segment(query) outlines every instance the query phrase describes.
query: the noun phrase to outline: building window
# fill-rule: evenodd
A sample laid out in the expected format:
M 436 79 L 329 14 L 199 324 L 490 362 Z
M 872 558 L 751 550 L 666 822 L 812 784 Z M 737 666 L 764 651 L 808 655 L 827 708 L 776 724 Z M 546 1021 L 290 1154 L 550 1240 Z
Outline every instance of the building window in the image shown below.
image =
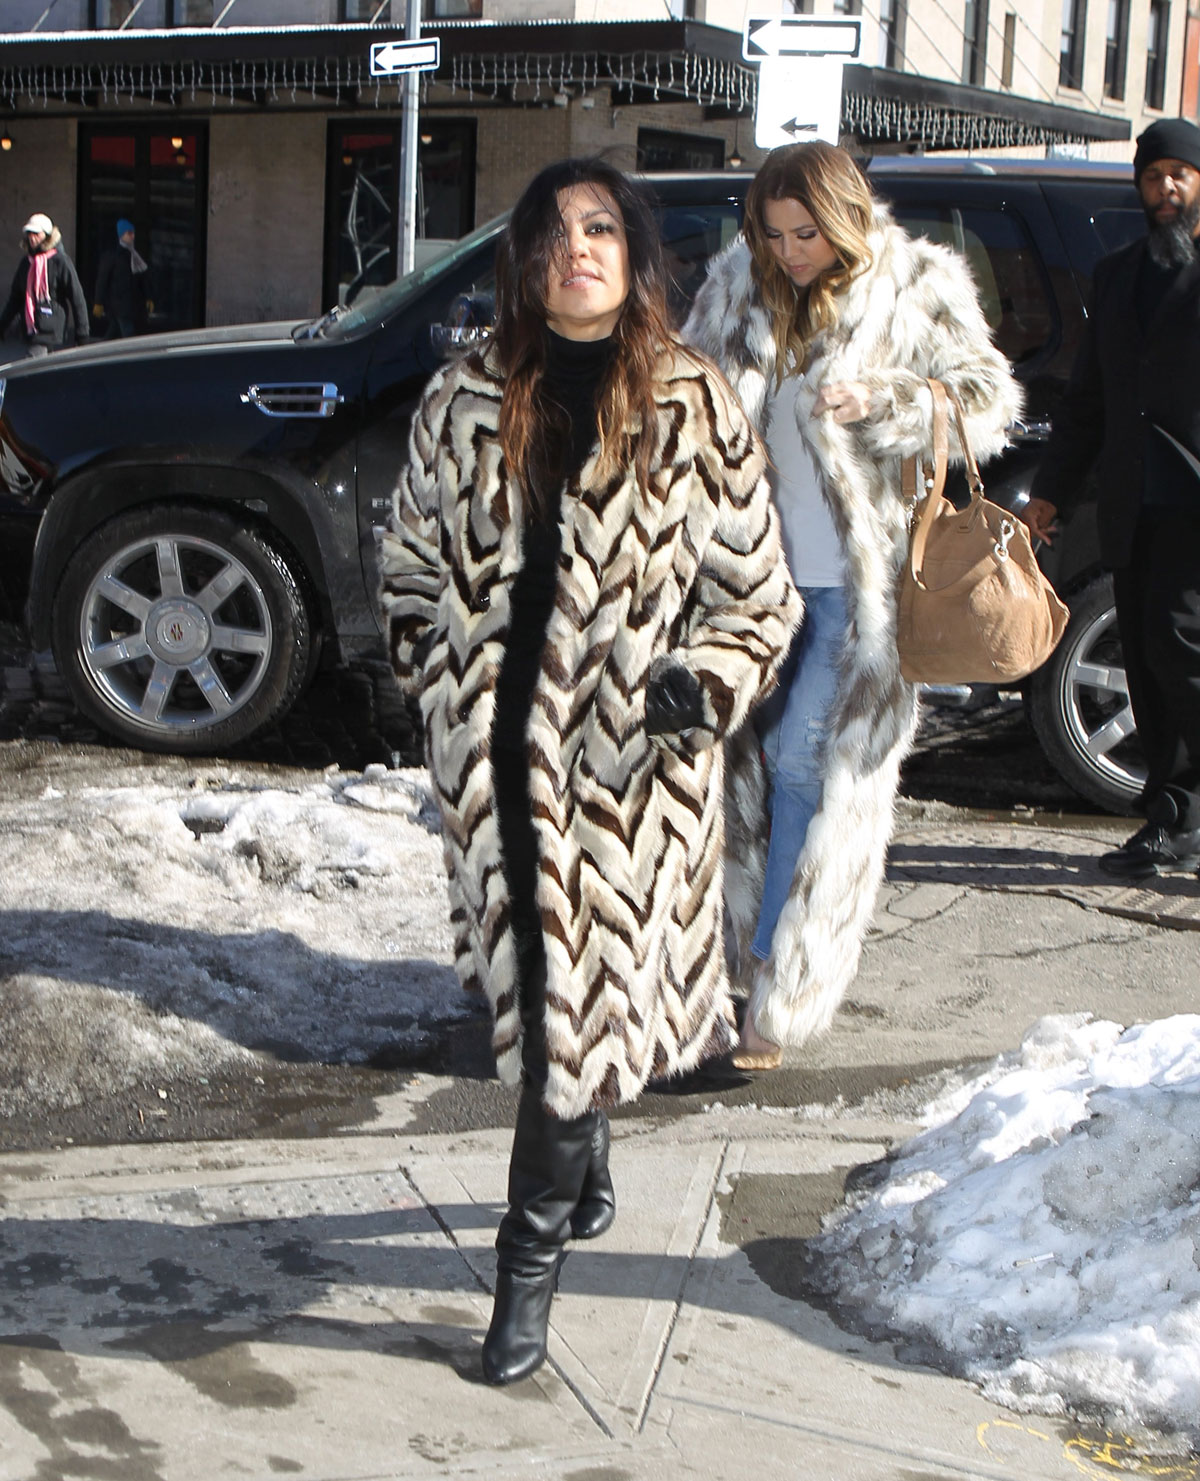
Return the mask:
M 427 20 L 454 19 L 482 19 L 482 0 L 422 0 L 422 19 Z
M 793 13 L 799 15 L 812 15 L 814 12 L 814 0 L 792 0 Z
M 833 0 L 833 10 L 835 14 L 849 16 L 858 16 L 862 14 L 862 0 Z
M 1086 0 L 1062 0 L 1062 18 L 1060 52 L 1059 86 L 1078 90 L 1082 88 L 1084 53 L 1084 40 L 1086 25 Z
M 988 24 L 988 0 L 966 0 L 964 12 L 964 35 L 962 81 L 970 85 L 981 86 L 985 85 L 987 32 Z
M 212 27 L 215 18 L 213 0 L 168 0 L 167 25 L 179 27 Z
M 1001 72 L 1001 86 L 1006 89 L 1011 89 L 1013 85 L 1015 57 L 1015 40 L 1017 21 L 1016 13 L 1010 11 L 1005 15 Z
M 697 171 L 720 170 L 724 167 L 725 144 L 724 139 L 660 129 L 640 127 L 637 136 L 637 169 L 655 171 Z
M 354 23 L 384 21 L 388 19 L 390 0 L 339 0 L 337 18 L 339 22 Z
M 1124 99 L 1125 90 L 1129 13 L 1129 0 L 1108 0 L 1106 30 L 1106 40 L 1104 94 L 1107 98 L 1119 101 Z
M 1145 87 L 1145 104 L 1148 108 L 1162 109 L 1164 105 L 1166 76 L 1169 17 L 1169 0 L 1150 0 L 1147 34 L 1147 53 Z
M 146 0 L 139 8 L 136 0 L 88 0 L 88 25 L 93 30 L 118 30 L 130 22 L 138 27 L 161 26 L 164 20 L 164 0 Z
M 323 302 L 327 306 L 350 301 L 364 286 L 389 284 L 396 276 L 397 216 L 396 210 L 400 153 L 400 122 L 386 119 L 331 124 L 328 137 L 326 245 Z M 419 119 L 419 130 L 416 237 L 418 241 L 455 241 L 474 226 L 475 121 Z
M 904 54 L 904 35 L 906 0 L 879 0 L 879 34 L 878 65 L 902 70 Z

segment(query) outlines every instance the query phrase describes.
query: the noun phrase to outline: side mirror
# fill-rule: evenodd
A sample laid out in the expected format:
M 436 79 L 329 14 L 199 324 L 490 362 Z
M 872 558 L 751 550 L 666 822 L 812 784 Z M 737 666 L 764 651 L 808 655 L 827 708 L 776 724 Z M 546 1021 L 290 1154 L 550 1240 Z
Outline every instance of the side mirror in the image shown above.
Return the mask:
M 481 344 L 491 335 L 494 325 L 495 310 L 494 299 L 491 295 L 473 295 L 463 294 L 455 298 L 449 306 L 444 320 L 430 326 L 431 343 L 435 353 L 444 358 L 459 350 Z

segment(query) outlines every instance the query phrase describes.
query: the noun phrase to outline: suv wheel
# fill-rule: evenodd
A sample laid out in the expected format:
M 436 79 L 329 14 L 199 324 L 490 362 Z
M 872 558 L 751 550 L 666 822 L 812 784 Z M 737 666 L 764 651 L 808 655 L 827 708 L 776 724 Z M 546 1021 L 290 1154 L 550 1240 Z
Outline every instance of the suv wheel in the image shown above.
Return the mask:
M 273 545 L 218 510 L 158 505 L 121 514 L 91 534 L 68 562 L 55 598 L 52 633 L 56 664 L 79 708 L 104 730 L 131 746 L 158 751 L 204 755 L 238 745 L 276 719 L 294 703 L 306 680 L 313 643 L 309 615 L 296 576 Z
M 1129 814 L 1140 795 L 1146 775 L 1130 704 L 1117 626 L 1111 579 L 1104 575 L 1071 596 L 1069 624 L 1053 656 L 1028 682 L 1026 698 L 1030 720 L 1046 755 L 1063 778 L 1082 795 L 1115 813 Z

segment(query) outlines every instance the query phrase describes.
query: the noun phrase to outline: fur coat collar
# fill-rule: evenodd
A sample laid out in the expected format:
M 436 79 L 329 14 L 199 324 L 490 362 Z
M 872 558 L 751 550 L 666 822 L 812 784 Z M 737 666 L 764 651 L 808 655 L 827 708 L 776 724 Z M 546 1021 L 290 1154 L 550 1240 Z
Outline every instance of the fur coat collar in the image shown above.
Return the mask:
M 537 895 L 547 955 L 547 1108 L 565 1118 L 636 1096 L 648 1078 L 678 1074 L 735 1042 L 722 939 L 723 743 L 769 689 L 798 619 L 798 600 L 783 563 L 760 443 L 725 384 L 701 358 L 680 349 L 661 362 L 657 395 L 658 451 L 646 492 L 630 472 L 601 479 L 594 451 L 564 492 L 558 588 L 525 739 L 539 856 Z M 489 353 L 467 355 L 433 380 L 415 417 L 410 448 L 381 550 L 383 616 L 396 677 L 421 702 L 428 764 L 441 809 L 457 969 L 464 987 L 485 993 L 494 1017 L 494 1047 L 501 1079 L 515 1083 L 521 1067 L 516 962 L 496 816 L 490 754 L 495 688 L 508 627 L 511 584 L 522 563 L 522 492 L 505 470 L 497 438 L 502 381 Z M 706 714 L 697 729 L 653 744 L 644 731 L 645 684 L 667 662 L 683 662 L 700 682 Z
M 961 260 L 944 248 L 907 236 L 880 204 L 869 238 L 870 265 L 842 290 L 836 324 L 816 338 L 798 395 L 797 419 L 813 455 L 845 556 L 848 628 L 824 761 L 823 794 L 774 935 L 771 957 L 753 977 L 752 1006 L 758 1030 L 775 1042 L 797 1044 L 828 1026 L 856 969 L 884 868 L 901 762 L 911 746 L 917 713 L 917 692 L 900 675 L 896 647 L 897 576 L 907 553 L 907 513 L 900 496 L 900 461 L 930 446 L 932 405 L 925 378 L 940 378 L 964 408 L 968 436 L 980 461 L 1000 450 L 1020 404 L 1019 388 L 992 341 L 972 282 Z M 777 369 L 769 316 L 752 275 L 750 249 L 739 237 L 714 261 L 684 330 L 685 337 L 717 361 L 765 438 L 768 397 Z M 765 864 L 765 784 L 756 746 L 740 744 L 728 777 L 727 901 L 745 976 Z M 810 416 L 820 387 L 838 381 L 865 383 L 872 391 L 869 417 L 852 426 Z

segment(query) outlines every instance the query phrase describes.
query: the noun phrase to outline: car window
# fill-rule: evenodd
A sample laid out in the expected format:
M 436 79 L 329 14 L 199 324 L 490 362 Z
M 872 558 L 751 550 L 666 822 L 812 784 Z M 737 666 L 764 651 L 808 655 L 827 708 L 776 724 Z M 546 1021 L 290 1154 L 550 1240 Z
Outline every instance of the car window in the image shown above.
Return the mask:
M 704 280 L 708 262 L 739 233 L 741 222 L 741 209 L 739 203 L 727 200 L 698 206 L 663 206 L 658 212 L 669 282 L 669 302 L 674 323 L 681 324 Z
M 662 205 L 655 208 L 663 239 L 668 278 L 669 304 L 674 324 L 681 325 L 704 278 L 709 260 L 738 234 L 742 220 L 739 202 L 726 200 L 689 206 Z M 446 273 L 444 287 L 434 315 L 435 342 L 440 353 L 476 340 L 490 329 L 495 293 L 495 264 L 492 252 L 484 263 L 475 263 L 466 279 L 461 271 Z
M 463 292 L 463 279 L 478 279 L 480 292 L 494 291 L 494 251 L 503 222 L 493 220 L 457 242 L 419 268 L 387 285 L 367 285 L 323 332 L 328 338 L 346 337 L 396 313 L 428 290 L 436 294 L 438 282 L 455 283 L 455 290 L 447 291 L 444 301 L 448 305 L 455 292 Z M 488 280 L 486 291 L 483 285 L 484 277 Z
M 1015 366 L 1032 357 L 1044 348 L 1055 335 L 1057 322 L 1052 295 L 1026 227 L 1015 214 L 999 209 L 900 204 L 895 209 L 896 219 L 911 233 L 951 247 L 965 259 L 978 288 L 984 312 L 998 348 Z
M 1092 222 L 1106 255 L 1120 249 L 1135 240 L 1146 235 L 1147 221 L 1143 210 L 1107 209 L 1093 212 Z

